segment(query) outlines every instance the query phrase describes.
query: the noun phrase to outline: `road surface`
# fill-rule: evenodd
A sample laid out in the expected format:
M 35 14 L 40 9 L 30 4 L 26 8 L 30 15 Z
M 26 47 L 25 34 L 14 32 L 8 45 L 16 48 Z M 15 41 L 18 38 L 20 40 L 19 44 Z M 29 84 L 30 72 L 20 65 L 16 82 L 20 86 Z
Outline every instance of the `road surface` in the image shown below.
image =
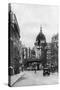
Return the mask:
M 58 78 L 59 80 L 58 75 L 57 73 L 51 73 L 50 76 L 43 76 L 43 71 L 37 71 L 35 75 L 34 71 L 25 71 L 25 72 L 24 76 L 23 76 L 17 80 L 17 81 L 13 86 L 13 87 L 26 86 L 39 85 L 45 85 L 58 84 Z

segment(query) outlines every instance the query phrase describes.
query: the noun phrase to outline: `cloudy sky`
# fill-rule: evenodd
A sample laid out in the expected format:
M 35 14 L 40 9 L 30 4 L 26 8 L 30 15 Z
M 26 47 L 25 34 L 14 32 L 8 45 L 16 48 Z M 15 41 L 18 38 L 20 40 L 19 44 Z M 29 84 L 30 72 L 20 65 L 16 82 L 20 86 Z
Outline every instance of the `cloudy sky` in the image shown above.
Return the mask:
M 51 37 L 58 32 L 58 24 L 59 16 L 58 7 L 57 6 L 53 6 L 39 5 L 25 4 L 18 4 L 14 3 L 16 4 L 11 4 L 12 8 L 12 10 L 16 15 L 20 30 L 21 39 L 22 43 L 26 45 L 28 47 L 33 47 L 34 45 L 34 43 L 36 39 L 36 37 L 40 31 L 40 25 L 42 25 L 42 29 L 44 34 L 46 37 L 46 41 L 49 42 L 51 41 Z

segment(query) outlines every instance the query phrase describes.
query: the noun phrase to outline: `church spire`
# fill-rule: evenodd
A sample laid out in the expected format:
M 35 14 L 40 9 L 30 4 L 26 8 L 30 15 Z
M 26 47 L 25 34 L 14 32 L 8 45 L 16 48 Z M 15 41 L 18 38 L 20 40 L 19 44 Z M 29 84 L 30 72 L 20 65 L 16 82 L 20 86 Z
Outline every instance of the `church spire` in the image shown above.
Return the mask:
M 42 33 L 42 24 L 40 27 L 40 33 Z

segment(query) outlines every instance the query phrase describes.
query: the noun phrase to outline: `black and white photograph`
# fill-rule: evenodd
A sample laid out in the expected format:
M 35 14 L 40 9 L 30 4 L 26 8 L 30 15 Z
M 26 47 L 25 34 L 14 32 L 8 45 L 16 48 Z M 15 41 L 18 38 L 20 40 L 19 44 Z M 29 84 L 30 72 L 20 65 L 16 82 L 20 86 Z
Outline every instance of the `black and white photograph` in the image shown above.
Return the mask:
M 59 17 L 59 7 L 56 5 L 49 5 L 31 4 L 13 3 L 8 3 L 8 85 L 11 87 L 29 86 L 46 85 L 54 85 L 59 83 L 59 50 Z

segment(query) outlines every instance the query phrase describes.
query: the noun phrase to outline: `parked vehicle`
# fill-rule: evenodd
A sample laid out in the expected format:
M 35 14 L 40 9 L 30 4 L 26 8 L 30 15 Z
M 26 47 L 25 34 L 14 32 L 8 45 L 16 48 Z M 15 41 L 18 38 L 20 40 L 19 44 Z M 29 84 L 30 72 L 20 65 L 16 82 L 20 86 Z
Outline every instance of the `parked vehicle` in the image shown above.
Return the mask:
M 50 75 L 50 68 L 48 67 L 44 67 L 43 70 L 43 76 L 48 75 Z

